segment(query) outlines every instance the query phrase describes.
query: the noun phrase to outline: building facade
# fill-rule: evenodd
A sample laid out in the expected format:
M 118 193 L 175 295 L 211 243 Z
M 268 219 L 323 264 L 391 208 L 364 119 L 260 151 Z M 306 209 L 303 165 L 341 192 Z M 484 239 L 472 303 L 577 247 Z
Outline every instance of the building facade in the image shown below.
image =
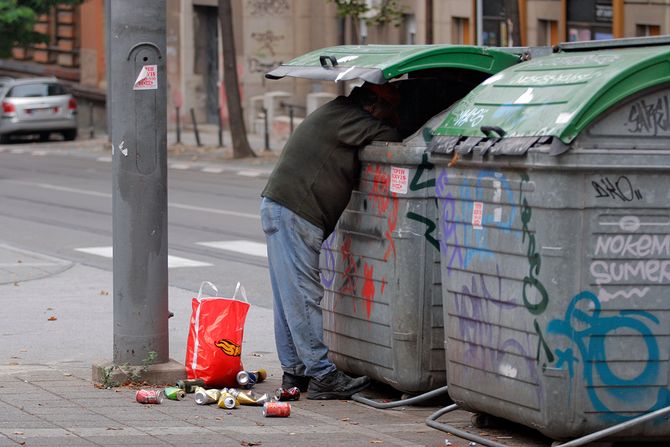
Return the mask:
M 373 26 L 374 11 L 389 0 L 366 0 L 372 12 L 361 18 L 340 17 L 333 0 L 233 0 L 237 68 L 247 121 L 253 120 L 255 107 L 262 107 L 262 97 L 268 92 L 281 92 L 282 104 L 293 104 L 298 114 L 304 113 L 308 95 L 317 92 L 338 93 L 338 86 L 318 82 L 290 79 L 267 81 L 263 74 L 282 62 L 309 51 L 323 47 L 344 44 L 419 44 L 430 43 L 517 46 L 555 45 L 559 42 L 670 34 L 670 0 L 396 0 L 396 15 L 391 23 Z M 217 0 L 167 0 L 167 60 L 169 123 L 176 122 L 177 109 L 184 120 L 192 107 L 199 122 L 217 124 L 220 116 L 225 123 L 227 116 L 222 78 L 221 32 L 218 17 Z M 40 19 L 37 28 L 51 37 L 51 43 L 30 48 L 16 48 L 12 60 L 0 60 L 0 74 L 19 75 L 54 75 L 69 82 L 78 97 L 99 107 L 97 114 L 103 114 L 106 88 L 105 52 L 105 0 L 86 0 L 79 6 L 57 6 L 51 14 Z M 246 122 L 252 131 L 253 123 Z

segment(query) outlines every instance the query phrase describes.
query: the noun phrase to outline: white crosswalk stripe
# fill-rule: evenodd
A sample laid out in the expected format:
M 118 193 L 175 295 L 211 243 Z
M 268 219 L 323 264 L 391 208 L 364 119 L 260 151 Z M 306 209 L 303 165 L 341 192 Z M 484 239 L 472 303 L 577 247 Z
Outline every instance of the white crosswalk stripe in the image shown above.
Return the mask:
M 191 267 L 198 267 L 211 266 L 212 264 L 180 257 L 168 255 L 168 268 Z M 103 246 L 101 247 L 93 247 L 77 248 L 74 250 L 90 254 L 109 258 L 113 257 L 113 246 Z
M 196 244 L 218 249 L 240 253 L 253 256 L 263 257 L 267 257 L 267 249 L 266 244 L 244 240 L 233 240 L 229 241 L 222 241 L 200 242 Z

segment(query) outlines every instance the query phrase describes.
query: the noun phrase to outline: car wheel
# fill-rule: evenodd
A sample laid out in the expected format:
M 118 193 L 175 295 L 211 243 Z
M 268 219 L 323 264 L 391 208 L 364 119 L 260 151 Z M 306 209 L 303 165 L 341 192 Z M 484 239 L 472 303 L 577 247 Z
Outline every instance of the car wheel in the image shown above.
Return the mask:
M 39 141 L 43 141 L 42 142 L 48 141 L 50 137 L 50 133 L 48 132 L 40 132 L 39 135 Z
M 72 130 L 67 130 L 62 132 L 63 138 L 67 141 L 71 141 L 76 139 L 77 135 L 77 130 L 75 129 L 70 129 Z
M 5 134 L 0 134 L 0 144 L 8 144 L 9 142 L 9 135 Z

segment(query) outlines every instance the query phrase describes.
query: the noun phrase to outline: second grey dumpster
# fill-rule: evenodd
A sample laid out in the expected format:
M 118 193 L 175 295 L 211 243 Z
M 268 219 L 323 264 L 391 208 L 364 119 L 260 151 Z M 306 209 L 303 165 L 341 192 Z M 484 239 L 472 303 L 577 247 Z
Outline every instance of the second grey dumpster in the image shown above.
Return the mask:
M 376 143 L 361 151 L 361 181 L 332 236 L 325 242 L 322 252 L 322 282 L 324 286 L 324 336 L 332 358 L 339 368 L 359 374 L 365 374 L 408 393 L 422 392 L 445 384 L 445 371 L 438 243 L 436 237 L 437 208 L 434 195 L 434 170 L 426 160 L 424 132 L 416 131 L 434 115 L 465 95 L 483 80 L 520 60 L 519 54 L 469 46 L 428 45 L 406 46 L 369 45 L 360 47 L 346 46 L 322 49 L 297 58 L 270 72 L 268 77 L 294 76 L 322 80 L 363 80 L 379 84 L 398 77 L 405 77 L 398 83 L 402 98 L 400 108 L 402 136 L 417 132 L 403 143 Z
M 670 405 L 670 176 L 670 45 L 609 48 L 604 43 L 601 48 L 566 44 L 559 53 L 512 67 L 486 80 L 451 111 L 433 138 L 431 160 L 439 166 L 435 188 L 439 203 L 440 237 L 449 391 L 453 400 L 467 410 L 495 415 L 530 426 L 557 440 L 581 436 Z M 665 417 L 626 429 L 618 437 L 656 439 L 670 437 L 670 425 Z

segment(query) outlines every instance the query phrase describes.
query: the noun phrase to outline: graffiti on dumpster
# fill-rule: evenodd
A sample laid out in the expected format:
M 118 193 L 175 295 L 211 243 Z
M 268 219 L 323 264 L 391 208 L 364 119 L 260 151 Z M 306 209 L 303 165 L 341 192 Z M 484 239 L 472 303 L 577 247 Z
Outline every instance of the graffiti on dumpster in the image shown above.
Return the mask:
M 457 323 L 459 340 L 467 346 L 464 352 L 462 361 L 471 366 L 488 371 L 494 371 L 503 376 L 518 380 L 530 379 L 535 383 L 539 383 L 537 367 L 533 354 L 533 345 L 530 333 L 515 333 L 513 337 L 503 338 L 504 325 L 496 323 L 504 320 L 504 316 L 520 306 L 519 299 L 502 297 L 502 280 L 498 265 L 496 265 L 496 282 L 493 288 L 488 284 L 483 274 L 472 275 L 470 286 L 463 285 L 460 292 L 454 293 L 454 315 Z M 542 394 L 540 388 L 536 387 L 537 397 L 542 403 Z M 521 366 L 526 368 L 527 372 L 520 371 Z
M 627 176 L 621 176 L 613 181 L 608 177 L 603 177 L 596 181 L 590 181 L 596 193 L 596 198 L 610 198 L 616 200 L 620 200 L 624 202 L 629 202 L 635 200 L 640 200 L 644 197 L 639 189 L 635 189 L 631 182 Z
M 372 306 L 375 294 L 374 271 L 374 266 L 364 262 L 363 269 L 364 267 L 364 279 L 365 277 L 364 285 L 362 291 L 362 295 L 365 301 L 366 309 L 366 315 L 368 320 L 370 320 L 372 310 Z
M 441 169 L 436 182 L 436 195 L 440 204 L 440 211 L 439 220 L 441 227 L 440 249 L 442 254 L 442 261 L 446 260 L 446 267 L 449 275 L 453 266 L 462 266 L 464 262 L 464 254 L 465 248 L 461 246 L 457 230 L 457 221 L 455 217 L 456 211 L 456 201 L 453 195 L 448 188 L 448 175 L 446 169 Z
M 529 182 L 529 177 L 525 172 L 521 173 L 520 196 L 522 232 L 523 236 L 522 241 L 527 244 L 526 252 L 529 268 L 528 273 L 523 280 L 522 297 L 524 305 L 531 314 L 536 316 L 543 313 L 548 305 L 549 297 L 545 287 L 538 277 L 540 273 L 541 265 L 541 258 L 540 253 L 536 251 L 537 246 L 534 232 L 530 231 L 529 225 L 532 217 L 532 209 L 529 205 L 523 191 L 523 187 L 525 183 Z M 543 333 L 536 318 L 533 323 L 536 332 L 538 336 L 538 342 L 536 354 L 536 361 L 540 363 L 541 352 L 544 351 L 546 359 L 551 364 L 554 360 L 554 356 L 546 341 Z
M 567 308 L 563 318 L 550 321 L 547 327 L 549 333 L 566 336 L 577 349 L 576 353 L 571 347 L 564 349 L 556 349 L 556 367 L 567 367 L 570 378 L 575 376 L 577 368 L 581 368 L 589 399 L 596 411 L 609 413 L 605 417 L 617 423 L 635 417 L 630 414 L 621 414 L 623 409 L 629 409 L 632 403 L 645 406 L 644 412 L 650 412 L 667 405 L 669 395 L 667 389 L 659 385 L 666 384 L 665 380 L 659 376 L 661 361 L 658 343 L 649 325 L 659 325 L 659 320 L 649 312 L 641 310 L 622 310 L 617 314 L 602 312 L 601 303 L 597 296 L 589 291 L 582 291 L 573 298 Z M 627 339 L 642 342 L 646 351 L 646 359 L 639 371 L 630 371 L 631 366 L 626 366 L 626 372 L 617 371 L 609 360 L 607 347 L 608 337 L 625 334 Z M 619 351 L 625 361 L 630 356 L 630 352 L 624 352 L 620 345 Z M 620 408 L 611 408 L 611 402 L 617 402 L 621 404 Z
M 335 279 L 336 274 L 335 269 L 335 249 L 334 245 L 336 237 L 336 232 L 334 231 L 327 239 L 322 242 L 322 251 L 324 263 L 320 271 L 320 276 L 321 282 L 325 288 L 332 289 Z
M 485 117 L 486 113 L 486 109 L 477 107 L 474 107 L 469 109 L 460 111 L 454 122 L 454 126 L 462 126 L 467 125 L 471 127 L 476 127 L 482 122 Z
M 397 228 L 399 208 L 398 198 L 396 193 L 390 193 L 390 179 L 388 174 L 384 173 L 381 165 L 367 165 L 366 174 L 373 178 L 373 185 L 371 195 L 372 206 L 377 210 L 380 215 L 385 215 L 391 206 L 390 212 L 387 218 L 387 227 L 384 233 L 384 237 L 388 243 L 388 245 L 383 257 L 384 261 L 388 261 L 392 253 L 394 259 L 396 255 L 395 242 L 393 238 L 393 232 Z
M 445 251 L 447 272 L 456 267 L 466 268 L 477 258 L 491 258 L 495 256 L 489 245 L 490 231 L 502 231 L 518 237 L 517 233 L 512 232 L 512 225 L 518 212 L 511 183 L 507 177 L 502 173 L 485 170 L 480 171 L 477 176 L 474 185 L 464 184 L 458 188 L 458 202 L 449 189 L 450 180 L 446 169 L 441 169 L 436 184 L 436 195 L 442 206 L 439 218 L 441 234 L 440 249 Z M 492 192 L 491 197 L 487 197 L 488 192 Z M 477 220 L 470 218 L 476 215 Z M 473 225 L 473 220 L 478 225 Z
M 435 188 L 435 179 L 431 175 L 427 180 L 422 180 L 424 172 L 432 172 L 434 165 L 428 161 L 427 154 L 423 154 L 421 162 L 417 168 L 416 172 L 410 183 L 410 191 L 417 191 L 428 188 Z M 408 212 L 406 215 L 407 218 L 421 223 L 425 225 L 426 229 L 424 233 L 425 240 L 433 246 L 439 253 L 440 247 L 435 230 L 436 230 L 437 226 L 436 222 L 428 217 L 412 212 Z M 435 206 L 437 209 L 437 200 Z
M 668 97 L 664 95 L 654 99 L 653 97 L 636 101 L 630 107 L 626 124 L 625 125 L 628 129 L 630 133 L 643 134 L 646 136 L 657 136 L 660 131 L 666 131 L 670 130 L 670 110 Z

